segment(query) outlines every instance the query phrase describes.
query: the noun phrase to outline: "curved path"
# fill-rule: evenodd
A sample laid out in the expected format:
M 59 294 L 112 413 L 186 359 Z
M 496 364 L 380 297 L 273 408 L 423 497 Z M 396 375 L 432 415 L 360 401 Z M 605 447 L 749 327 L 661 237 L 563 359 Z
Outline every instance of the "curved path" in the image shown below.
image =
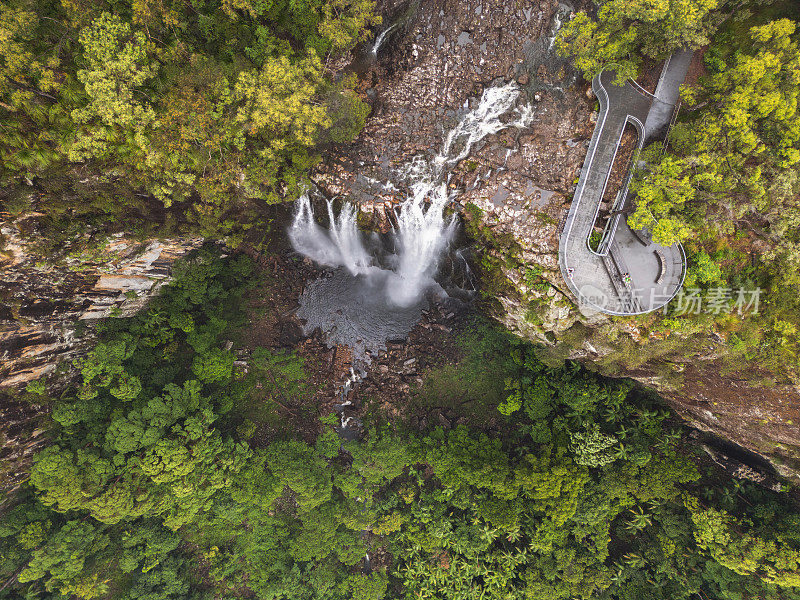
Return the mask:
M 615 315 L 643 314 L 661 308 L 675 296 L 682 285 L 685 272 L 685 255 L 679 243 L 665 248 L 654 243 L 646 231 L 633 232 L 619 212 L 609 221 L 603 241 L 596 252 L 589 247 L 589 238 L 593 230 L 625 125 L 631 123 L 638 133 L 638 147 L 669 124 L 677 98 L 678 87 L 685 77 L 692 52 L 681 52 L 673 56 L 664 67 L 655 95 L 651 95 L 628 82 L 623 87 L 613 85 L 614 73 L 605 71 L 593 79 L 592 86 L 600 104 L 600 113 L 559 243 L 559 264 L 567 285 L 578 300 L 580 309 Z M 631 200 L 627 194 L 628 176 L 614 207 L 617 211 L 626 207 Z

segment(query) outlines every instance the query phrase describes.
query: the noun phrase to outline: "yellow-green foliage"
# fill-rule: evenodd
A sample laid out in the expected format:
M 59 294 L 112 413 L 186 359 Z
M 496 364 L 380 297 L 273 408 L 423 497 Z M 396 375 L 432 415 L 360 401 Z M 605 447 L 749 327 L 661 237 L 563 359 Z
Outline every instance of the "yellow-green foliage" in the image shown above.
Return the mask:
M 188 202 L 179 209 L 203 235 L 216 236 L 234 232 L 239 240 L 252 220 L 252 199 L 273 203 L 294 199 L 302 186 L 307 169 L 318 159 L 318 150 L 324 143 L 349 141 L 362 129 L 369 108 L 353 90 L 356 81 L 350 76 L 335 82 L 322 65 L 328 54 L 344 52 L 369 35 L 368 27 L 379 22 L 372 0 L 289 3 L 211 0 L 190 6 L 180 1 L 127 0 L 118 4 L 87 7 L 51 0 L 18 0 L 0 10 L 0 101 L 6 113 L 0 139 L 3 185 L 22 185 L 26 178 L 63 178 L 71 193 L 39 196 L 40 209 L 48 213 L 46 204 L 82 203 L 73 196 L 89 181 L 109 186 L 117 196 L 116 207 L 92 199 L 88 214 L 149 216 L 155 206 L 142 201 L 150 195 L 167 208 L 178 202 Z
M 742 524 L 736 524 L 731 515 L 724 511 L 701 507 L 697 499 L 687 496 L 685 502 L 695 526 L 694 534 L 699 547 L 708 552 L 720 564 L 742 575 L 756 576 L 769 583 L 787 587 L 800 587 L 800 551 L 793 536 L 785 537 L 768 532 L 766 538 L 748 531 L 742 531 Z
M 589 80 L 604 69 L 617 71 L 617 82 L 622 83 L 628 78 L 636 78 L 641 62 L 641 55 L 653 58 L 662 58 L 684 46 L 697 47 L 707 44 L 709 35 L 718 21 L 714 11 L 720 6 L 719 0 L 612 0 L 599 4 L 596 21 L 582 11 L 564 25 L 556 41 L 557 47 L 562 54 L 573 57 L 576 65 Z

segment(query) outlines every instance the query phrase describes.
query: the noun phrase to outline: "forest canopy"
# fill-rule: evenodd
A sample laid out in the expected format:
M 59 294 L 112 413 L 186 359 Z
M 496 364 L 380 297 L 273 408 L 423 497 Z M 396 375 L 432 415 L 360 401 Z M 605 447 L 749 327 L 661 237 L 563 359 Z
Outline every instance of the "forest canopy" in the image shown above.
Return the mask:
M 618 83 L 624 83 L 628 78 L 637 79 L 644 59 L 662 59 L 685 46 L 695 48 L 708 44 L 710 35 L 721 22 L 722 17 L 717 10 L 724 3 L 718 0 L 609 0 L 597 3 L 594 19 L 589 12 L 577 12 L 558 34 L 557 45 L 559 51 L 573 58 L 575 64 L 588 80 L 604 70 L 616 71 Z
M 382 598 L 507 599 L 790 599 L 798 598 L 800 549 L 794 495 L 719 475 L 687 437 L 687 432 L 656 399 L 621 381 L 604 379 L 573 365 L 549 366 L 539 360 L 540 350 L 478 320 L 460 335 L 466 353 L 461 363 L 430 374 L 442 383 L 467 378 L 476 390 L 500 390 L 501 402 L 491 405 L 481 393 L 474 413 L 465 408 L 458 425 L 420 427 L 377 411 L 368 418 L 362 440 L 345 442 L 334 432 L 335 414 L 318 417 L 314 435 L 288 425 L 266 440 L 253 434 L 263 423 L 251 422 L 253 401 L 259 404 L 258 418 L 281 424 L 288 394 L 312 425 L 317 415 L 304 360 L 295 354 L 259 347 L 244 370 L 235 364 L 236 349 L 225 343 L 246 323 L 245 299 L 254 280 L 253 263 L 242 255 L 226 257 L 208 246 L 188 258 L 150 307 L 135 317 L 104 321 L 95 348 L 76 363 L 77 380 L 56 397 L 48 397 L 45 386 L 30 385 L 28 394 L 53 408 L 48 430 L 53 442 L 36 454 L 30 479 L 4 515 L 0 529 L 0 598 L 85 599 L 257 598 L 273 600 L 378 600 Z
M 178 204 L 177 219 L 189 221 L 204 237 L 237 234 L 257 220 L 257 206 L 295 198 L 322 146 L 351 139 L 362 127 L 369 108 L 354 92 L 352 78 L 334 79 L 324 63 L 369 36 L 369 27 L 380 22 L 371 0 L 290 3 L 229 0 L 86 2 L 79 0 L 9 0 L 0 6 L 0 178 L 10 189 L 12 210 L 23 210 L 33 185 L 39 209 L 52 216 L 72 210 L 102 222 L 116 216 L 149 215 Z

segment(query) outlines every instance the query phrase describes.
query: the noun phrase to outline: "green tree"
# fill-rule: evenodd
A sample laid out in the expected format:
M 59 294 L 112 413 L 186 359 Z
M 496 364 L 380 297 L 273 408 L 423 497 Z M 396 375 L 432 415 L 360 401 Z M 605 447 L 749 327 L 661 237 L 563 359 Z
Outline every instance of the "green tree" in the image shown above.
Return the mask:
M 278 479 L 283 486 L 288 486 L 296 495 L 298 504 L 303 510 L 308 511 L 324 503 L 330 498 L 332 490 L 332 482 L 328 470 L 327 460 L 316 454 L 312 448 L 302 442 L 296 441 L 287 441 L 271 444 L 267 454 L 267 463 L 270 470 Z
M 345 582 L 349 593 L 354 600 L 381 600 L 385 595 L 388 585 L 388 581 L 385 573 L 381 571 L 375 571 L 368 575 L 350 575 Z
M 755 575 L 767 583 L 788 587 L 800 587 L 800 549 L 796 545 L 796 540 L 778 535 L 761 536 L 757 532 L 743 531 L 728 513 L 711 508 L 702 508 L 696 499 L 686 496 L 685 505 L 690 512 L 694 528 L 694 533 L 698 546 L 709 553 L 718 563 L 742 575 Z
M 617 73 L 616 82 L 622 84 L 629 78 L 636 78 L 641 62 L 641 55 L 656 59 L 665 58 L 674 51 L 686 46 L 696 48 L 709 43 L 709 35 L 721 21 L 715 11 L 720 5 L 719 0 L 610 0 L 598 3 L 596 21 L 584 12 L 577 13 L 561 30 L 556 41 L 557 47 L 562 54 L 573 58 L 576 65 L 588 80 L 604 70 L 613 70 Z
M 87 68 L 77 71 L 77 78 L 85 87 L 89 102 L 86 107 L 73 111 L 72 117 L 78 123 L 87 125 L 86 130 L 79 135 L 69 150 L 70 161 L 78 161 L 95 156 L 101 156 L 109 150 L 109 139 L 113 140 L 123 131 L 129 131 L 143 141 L 147 127 L 155 120 L 155 113 L 149 103 L 134 98 L 134 91 L 156 75 L 157 69 L 150 61 L 155 49 L 142 32 L 132 32 L 130 26 L 114 14 L 105 12 L 81 32 L 79 39 L 84 48 L 84 55 Z
M 694 202 L 696 194 L 695 183 L 691 168 L 683 161 L 668 155 L 656 163 L 650 163 L 644 171 L 639 171 L 631 186 L 631 191 L 636 194 L 636 205 L 634 213 L 628 217 L 628 224 L 634 229 L 646 229 L 650 230 L 656 243 L 666 246 L 685 241 L 692 231 L 689 225 L 678 216 L 684 211 L 685 204 Z
M 42 548 L 36 550 L 27 566 L 18 576 L 19 582 L 24 583 L 42 580 L 46 591 L 57 591 L 66 596 L 74 595 L 88 600 L 103 596 L 108 590 L 108 583 L 98 572 L 93 572 L 92 563 L 100 552 L 107 548 L 110 542 L 109 538 L 90 523 L 75 521 L 69 521 L 52 536 Z
M 202 354 L 195 356 L 192 365 L 192 371 L 202 382 L 211 383 L 229 380 L 232 375 L 234 359 L 233 354 L 225 350 L 219 349 L 214 349 Z
M 15 213 L 36 207 L 39 234 L 48 230 L 40 244 L 56 254 L 66 254 L 70 245 L 58 243 L 64 237 L 85 246 L 84 228 L 101 235 L 127 222 L 171 235 L 179 227 L 210 237 L 228 236 L 226 241 L 234 247 L 262 216 L 259 206 L 295 199 L 325 143 L 350 141 L 363 126 L 369 107 L 355 94 L 353 77 L 336 81 L 322 66 L 323 59 L 343 53 L 370 35 L 369 27 L 380 22 L 372 0 L 250 2 L 245 0 L 210 0 L 190 7 L 177 0 L 126 0 L 102 7 L 82 0 L 13 0 L 0 11 L 0 109 L 5 113 L 0 138 L 0 176 L 18 200 Z M 25 192 L 28 182 L 37 177 L 46 184 L 34 198 Z
M 571 445 L 575 458 L 576 464 L 592 467 L 599 467 L 609 464 L 615 460 L 617 455 L 611 450 L 617 442 L 616 438 L 608 435 L 601 432 L 598 425 L 596 423 L 594 426 L 582 431 L 570 432 Z

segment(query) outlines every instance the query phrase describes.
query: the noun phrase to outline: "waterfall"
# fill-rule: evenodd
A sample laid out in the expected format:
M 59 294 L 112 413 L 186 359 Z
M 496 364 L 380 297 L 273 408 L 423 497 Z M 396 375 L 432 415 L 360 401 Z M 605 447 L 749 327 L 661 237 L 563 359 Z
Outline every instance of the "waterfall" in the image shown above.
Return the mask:
M 334 215 L 332 201 L 328 199 L 327 204 L 330 226 L 327 231 L 315 222 L 310 200 L 309 193 L 305 192 L 298 200 L 295 218 L 288 232 L 290 240 L 294 248 L 321 265 L 336 267 L 343 266 L 353 275 L 366 274 L 370 269 L 372 259 L 364 247 L 357 225 L 357 213 L 355 207 L 348 203 L 344 204 L 338 216 Z
M 417 155 L 399 174 L 406 180 L 411 193 L 401 204 L 394 232 L 395 250 L 384 269 L 365 248 L 356 221 L 356 208 L 347 202 L 336 216 L 329 200 L 327 204 L 330 224 L 327 231 L 315 222 L 308 193 L 302 195 L 298 201 L 295 219 L 289 230 L 289 237 L 296 250 L 322 265 L 347 268 L 351 274 L 375 278 L 383 283 L 387 302 L 398 307 L 408 307 L 418 302 L 426 289 L 433 286 L 440 259 L 452 239 L 456 226 L 455 216 L 446 217 L 445 210 L 451 199 L 446 183 L 446 176 L 457 163 L 467 157 L 474 145 L 487 136 L 509 127 L 526 127 L 532 120 L 532 110 L 528 106 L 515 110 L 515 118 L 505 122 L 500 118 L 512 109 L 520 93 L 515 83 L 485 89 L 477 106 L 465 114 L 446 136 L 441 150 L 433 158 L 426 160 Z
M 564 23 L 564 19 L 572 12 L 573 12 L 571 7 L 563 3 L 559 3 L 553 16 L 552 24 L 550 30 L 548 49 L 548 51 L 552 50 L 554 46 L 559 32 Z
M 378 52 L 387 35 L 389 34 L 398 27 L 399 23 L 395 23 L 390 26 L 384 30 L 376 37 L 375 41 L 371 50 L 373 57 L 377 57 Z
M 433 186 L 424 181 L 412 184 L 412 194 L 401 206 L 395 231 L 397 265 L 394 273 L 387 282 L 387 294 L 389 301 L 398 306 L 408 306 L 418 301 L 421 294 L 433 281 L 440 257 L 452 239 L 456 224 L 454 216 L 445 219 L 444 210 L 450 200 L 445 183 L 440 183 Z M 431 200 L 426 209 L 425 201 Z
M 468 156 L 474 144 L 486 137 L 509 127 L 519 128 L 528 126 L 532 120 L 532 110 L 530 106 L 525 106 L 517 112 L 517 119 L 505 124 L 500 118 L 512 108 L 519 95 L 519 89 L 515 83 L 510 83 L 505 85 L 493 87 L 484 91 L 478 106 L 473 110 L 467 113 L 447 135 L 442 150 L 433 160 L 434 165 L 440 165 L 444 168 L 454 166 Z M 458 147 L 463 141 L 463 146 L 459 152 Z M 442 176 L 440 171 L 436 176 Z

